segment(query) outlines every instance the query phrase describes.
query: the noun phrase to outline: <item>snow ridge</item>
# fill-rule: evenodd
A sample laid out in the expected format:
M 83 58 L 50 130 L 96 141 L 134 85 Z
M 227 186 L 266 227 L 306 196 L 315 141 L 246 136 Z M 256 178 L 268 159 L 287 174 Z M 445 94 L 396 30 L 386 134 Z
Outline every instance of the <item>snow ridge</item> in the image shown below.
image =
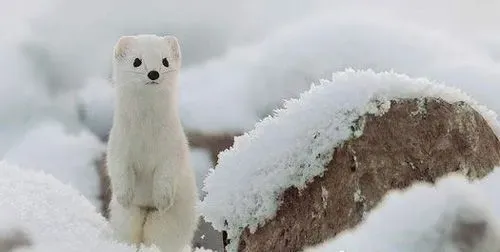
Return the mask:
M 280 204 L 279 196 L 289 187 L 302 188 L 315 177 L 323 174 L 325 165 L 331 160 L 334 148 L 349 139 L 361 135 L 362 127 L 355 133 L 353 127 L 360 116 L 368 113 L 381 114 L 389 108 L 391 100 L 401 98 L 412 98 L 431 97 L 440 98 L 451 103 L 462 101 L 467 103 L 482 115 L 498 136 L 500 132 L 495 113 L 486 108 L 458 89 L 449 87 L 424 79 L 413 79 L 408 76 L 391 72 L 383 72 L 377 73 L 371 70 L 347 70 L 333 74 L 332 81 L 321 80 L 319 85 L 313 85 L 310 90 L 301 94 L 299 99 L 287 100 L 284 107 L 255 125 L 253 130 L 235 139 L 233 147 L 219 154 L 219 162 L 215 169 L 205 178 L 203 190 L 208 193 L 198 207 L 205 217 L 218 230 L 226 230 L 231 243 L 228 247 L 228 251 L 236 251 L 239 237 L 243 229 L 247 227 L 253 232 L 258 226 L 273 218 Z

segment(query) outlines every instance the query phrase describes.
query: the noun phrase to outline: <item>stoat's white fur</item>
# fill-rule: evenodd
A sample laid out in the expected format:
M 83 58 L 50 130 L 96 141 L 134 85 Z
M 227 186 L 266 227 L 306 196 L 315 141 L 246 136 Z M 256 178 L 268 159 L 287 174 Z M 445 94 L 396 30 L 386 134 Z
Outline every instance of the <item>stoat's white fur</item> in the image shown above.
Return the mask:
M 189 162 L 189 150 L 186 137 L 179 118 L 177 97 L 179 72 L 181 65 L 181 55 L 179 43 L 174 36 L 161 37 L 153 35 L 123 36 L 115 46 L 113 61 L 113 76 L 116 93 L 116 100 L 113 123 L 109 139 L 107 155 L 107 163 L 113 195 L 110 207 L 110 221 L 120 239 L 132 243 L 156 244 L 163 252 L 180 252 L 192 240 L 197 224 L 195 205 L 197 198 L 197 193 L 194 173 Z M 148 77 L 148 73 L 154 70 L 160 74 L 155 83 Z M 133 66 L 136 58 L 142 62 L 139 66 Z M 168 62 L 168 68 L 161 63 L 165 57 Z

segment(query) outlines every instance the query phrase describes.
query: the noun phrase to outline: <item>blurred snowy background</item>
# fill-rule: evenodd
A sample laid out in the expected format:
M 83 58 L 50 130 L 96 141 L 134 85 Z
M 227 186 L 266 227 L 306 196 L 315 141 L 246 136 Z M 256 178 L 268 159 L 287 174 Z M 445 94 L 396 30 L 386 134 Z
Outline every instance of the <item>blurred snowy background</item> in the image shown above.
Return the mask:
M 282 104 L 283 99 L 295 97 L 320 78 L 329 78 L 332 72 L 349 68 L 384 70 L 392 69 L 413 77 L 425 77 L 458 87 L 500 114 L 500 14 L 500 1 L 406 0 L 357 1 L 323 0 L 237 0 L 185 1 L 157 0 L 138 1 L 128 0 L 83 1 L 69 0 L 0 0 L 0 158 L 27 169 L 43 170 L 60 180 L 73 186 L 99 207 L 99 181 L 95 163 L 104 152 L 106 135 L 110 128 L 113 108 L 113 91 L 109 79 L 112 47 L 120 35 L 141 33 L 174 34 L 179 37 L 184 55 L 184 69 L 181 74 L 181 117 L 187 131 L 214 134 L 245 131 Z M 201 149 L 193 149 L 193 159 L 200 180 L 212 165 L 209 153 Z

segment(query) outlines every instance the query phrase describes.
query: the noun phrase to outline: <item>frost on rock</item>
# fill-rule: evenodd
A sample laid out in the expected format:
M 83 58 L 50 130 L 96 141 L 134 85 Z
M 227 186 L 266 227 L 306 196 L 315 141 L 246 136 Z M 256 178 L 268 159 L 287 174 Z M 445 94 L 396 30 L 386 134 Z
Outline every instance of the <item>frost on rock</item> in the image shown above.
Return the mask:
M 75 252 L 107 252 L 111 251 L 120 252 L 137 252 L 136 248 L 115 242 L 112 237 L 112 230 L 102 216 L 97 213 L 94 206 L 84 197 L 70 186 L 63 184 L 52 176 L 40 171 L 33 171 L 10 165 L 2 161 L 0 165 L 0 212 L 1 226 L 5 226 L 5 218 L 9 218 L 12 227 L 20 226 L 30 237 L 33 244 L 31 248 L 22 251 L 31 252 L 52 252 L 56 251 Z M 159 252 L 155 249 L 143 249 L 142 252 Z
M 375 209 L 370 212 L 366 220 L 355 228 L 345 231 L 328 241 L 313 248 L 306 249 L 305 252 L 327 252 L 338 251 L 361 252 L 405 252 L 438 251 L 458 252 L 463 251 L 479 252 L 481 251 L 500 251 L 500 232 L 498 218 L 491 202 L 493 194 L 489 195 L 486 190 L 482 190 L 477 184 L 482 184 L 482 180 L 472 184 L 463 175 L 451 174 L 440 179 L 435 185 L 428 183 L 416 183 L 404 191 L 396 190 L 389 192 Z M 499 175 L 492 175 L 498 171 L 489 175 L 485 180 L 491 177 L 498 183 Z
M 200 208 L 206 220 L 212 223 L 217 230 L 226 230 L 231 241 L 227 250 L 236 251 L 239 237 L 243 229 L 248 227 L 252 233 L 258 227 L 275 216 L 280 204 L 280 197 L 287 188 L 293 187 L 302 188 L 315 177 L 323 174 L 326 164 L 331 160 L 334 149 L 348 139 L 359 136 L 362 129 L 359 118 L 368 113 L 380 115 L 387 111 L 391 100 L 430 97 L 440 98 L 449 103 L 464 101 L 481 114 L 498 137 L 500 129 L 496 122 L 496 114 L 480 105 L 458 89 L 449 87 L 423 79 L 413 79 L 407 76 L 391 72 L 376 73 L 371 70 L 356 71 L 349 69 L 345 71 L 334 73 L 331 81 L 324 80 L 301 95 L 299 99 L 292 99 L 286 102 L 283 109 L 277 110 L 274 115 L 266 118 L 257 124 L 253 130 L 235 139 L 233 147 L 219 154 L 219 162 L 215 169 L 204 181 L 204 190 L 208 193 L 201 203 Z

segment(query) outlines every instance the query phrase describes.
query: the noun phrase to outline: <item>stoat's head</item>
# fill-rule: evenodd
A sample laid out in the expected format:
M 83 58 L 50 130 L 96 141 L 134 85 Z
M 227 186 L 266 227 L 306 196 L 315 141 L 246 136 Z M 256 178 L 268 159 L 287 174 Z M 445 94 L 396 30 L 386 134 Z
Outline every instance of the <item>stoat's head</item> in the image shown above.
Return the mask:
M 114 48 L 113 63 L 113 79 L 117 86 L 130 86 L 140 88 L 155 88 L 167 85 L 175 85 L 177 80 L 178 72 L 181 66 L 181 53 L 179 44 L 177 38 L 173 36 L 168 36 L 162 37 L 154 35 L 140 35 L 136 36 L 124 36 L 119 39 Z

